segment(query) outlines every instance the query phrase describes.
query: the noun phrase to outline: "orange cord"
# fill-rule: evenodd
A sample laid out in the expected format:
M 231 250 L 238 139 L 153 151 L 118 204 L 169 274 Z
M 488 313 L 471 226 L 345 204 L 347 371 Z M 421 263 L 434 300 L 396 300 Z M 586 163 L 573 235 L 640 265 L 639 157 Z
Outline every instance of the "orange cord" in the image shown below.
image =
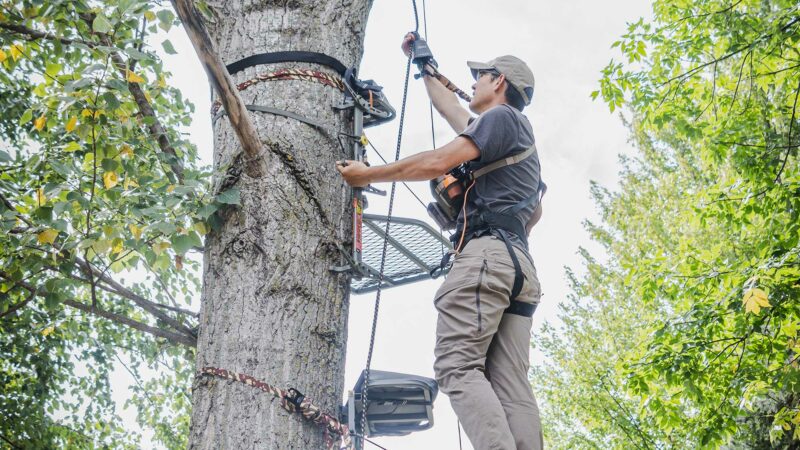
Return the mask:
M 369 101 L 370 107 L 374 107 L 373 104 L 373 91 L 371 90 L 369 90 Z
M 462 207 L 462 212 L 464 219 L 464 224 L 462 228 L 462 233 L 458 245 L 455 250 L 456 254 L 459 254 L 461 250 L 461 246 L 464 240 L 466 228 L 467 228 L 467 217 L 466 210 L 468 195 L 469 192 L 476 182 L 473 178 L 472 182 L 465 192 L 464 197 L 464 201 Z

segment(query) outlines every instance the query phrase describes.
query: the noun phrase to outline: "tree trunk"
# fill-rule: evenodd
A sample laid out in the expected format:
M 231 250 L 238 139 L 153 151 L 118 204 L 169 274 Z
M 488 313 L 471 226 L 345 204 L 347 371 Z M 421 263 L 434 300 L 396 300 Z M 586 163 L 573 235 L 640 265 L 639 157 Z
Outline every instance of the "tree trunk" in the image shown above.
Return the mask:
M 214 123 L 214 165 L 217 170 L 214 185 L 217 192 L 233 187 L 241 191 L 241 204 L 221 212 L 222 226 L 206 236 L 201 316 L 197 353 L 197 368 L 211 366 L 250 375 L 280 388 L 296 387 L 327 412 L 335 413 L 342 399 L 348 306 L 348 277 L 330 272 L 330 266 L 343 264 L 335 244 L 349 241 L 352 231 L 349 192 L 335 170 L 334 161 L 351 155 L 343 152 L 336 137 L 292 119 L 255 112 L 250 113 L 261 138 L 267 176 L 255 179 L 242 172 L 244 160 L 240 146 L 226 116 Z M 215 23 L 206 23 L 212 39 L 225 64 L 259 53 L 292 50 L 314 51 L 333 56 L 347 65 L 357 65 L 362 55 L 364 32 L 372 0 L 345 0 L 221 1 L 207 2 L 217 15 Z M 288 414 L 272 396 L 242 383 L 203 376 L 194 382 L 190 448 L 207 449 L 324 449 L 324 432 L 297 414 Z M 347 132 L 351 126 L 351 114 L 333 111 L 331 105 L 341 100 L 340 90 L 307 80 L 258 82 L 240 93 L 245 103 L 286 109 Z M 233 76 L 237 84 L 258 74 L 283 68 L 308 68 L 336 75 L 329 67 L 306 63 L 283 63 L 252 67 Z

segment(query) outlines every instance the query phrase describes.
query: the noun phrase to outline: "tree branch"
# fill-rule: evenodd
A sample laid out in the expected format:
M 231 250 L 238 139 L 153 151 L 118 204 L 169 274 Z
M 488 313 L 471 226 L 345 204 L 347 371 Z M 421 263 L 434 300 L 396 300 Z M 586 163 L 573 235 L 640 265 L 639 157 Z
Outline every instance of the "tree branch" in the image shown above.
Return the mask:
M 262 177 L 266 172 L 266 166 L 263 160 L 262 146 L 258 135 L 235 85 L 225 66 L 218 55 L 203 23 L 202 17 L 195 7 L 191 0 L 170 0 L 183 25 L 212 84 L 218 93 L 232 126 L 238 137 L 247 158 L 245 170 L 248 175 L 254 178 Z
M 149 334 L 166 339 L 172 343 L 185 345 L 191 347 L 196 347 L 196 338 L 190 335 L 168 331 L 139 322 L 122 315 L 114 313 L 73 300 L 66 299 L 61 302 L 66 305 L 107 319 L 130 327 Z M 40 297 L 44 297 L 47 295 L 38 291 L 38 289 L 29 283 L 21 281 L 16 283 L 34 295 Z M 9 275 L 0 270 L 0 277 L 10 280 Z
M 13 313 L 19 309 L 23 307 L 28 303 L 35 297 L 35 293 L 30 293 L 30 295 L 24 300 L 16 304 L 11 306 L 8 310 L 2 313 L 0 313 L 0 318 L 2 318 Z
M 124 316 L 106 311 L 96 307 L 72 300 L 63 300 L 64 304 L 83 311 L 94 314 L 112 321 L 126 325 L 130 327 L 149 334 L 166 339 L 175 344 L 180 344 L 192 347 L 196 347 L 196 338 L 179 333 L 172 332 L 144 324 Z
M 141 116 L 151 118 L 152 122 L 148 127 L 151 134 L 157 141 L 160 150 L 169 157 L 169 164 L 171 169 L 178 179 L 178 182 L 183 183 L 183 174 L 184 170 L 182 160 L 178 157 L 176 152 L 168 140 L 166 131 L 156 116 L 155 112 L 141 87 L 138 83 L 127 81 L 128 88 L 138 107 Z M 125 61 L 118 52 L 112 52 L 110 55 L 115 65 L 123 79 L 128 80 L 128 67 Z M 114 43 L 110 41 L 108 35 L 99 35 L 101 42 L 106 46 L 111 47 L 115 47 Z
M 81 271 L 87 275 L 92 274 L 100 281 L 105 283 L 114 290 L 115 293 L 132 301 L 145 310 L 166 323 L 176 330 L 191 336 L 196 336 L 195 331 L 188 327 L 183 323 L 171 317 L 163 312 L 152 302 L 139 295 L 117 282 L 107 275 L 101 272 L 86 261 L 76 257 L 76 262 Z
M 785 167 L 789 157 L 791 153 L 792 137 L 792 131 L 795 119 L 796 109 L 798 98 L 799 93 L 800 95 L 800 80 L 798 80 L 798 85 L 795 91 L 795 94 L 791 118 L 789 124 L 787 139 L 787 147 L 786 154 L 784 158 L 781 166 L 776 176 L 775 181 L 776 183 L 780 181 L 781 175 Z
M 4 29 L 24 36 L 29 40 L 43 39 L 53 41 L 57 41 L 67 45 L 82 44 L 91 47 L 95 47 L 96 44 L 88 41 L 65 38 L 56 36 L 51 34 L 38 31 L 21 25 L 3 22 L 0 22 L 0 29 Z

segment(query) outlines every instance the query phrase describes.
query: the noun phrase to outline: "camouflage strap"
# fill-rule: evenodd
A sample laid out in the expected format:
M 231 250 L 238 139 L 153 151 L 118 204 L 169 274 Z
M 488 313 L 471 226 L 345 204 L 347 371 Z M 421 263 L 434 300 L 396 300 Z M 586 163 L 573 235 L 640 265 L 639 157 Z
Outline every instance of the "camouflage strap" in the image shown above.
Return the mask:
M 306 419 L 325 428 L 325 439 L 328 450 L 352 450 L 353 446 L 349 428 L 331 415 L 323 412 L 309 398 L 304 396 L 294 389 L 283 390 L 245 374 L 238 373 L 215 367 L 205 367 L 200 370 L 199 376 L 213 376 L 239 382 L 258 389 L 272 395 L 281 401 L 281 407 L 292 413 L 298 412 Z M 340 436 L 340 441 L 337 445 L 330 435 L 332 433 Z
M 345 90 L 344 84 L 340 77 L 331 75 L 320 71 L 305 69 L 280 69 L 275 71 L 260 74 L 237 85 L 239 91 L 244 90 L 251 86 L 261 82 L 270 81 L 293 80 L 299 80 L 317 82 L 337 89 L 341 91 Z M 212 115 L 216 114 L 221 106 L 221 102 L 218 98 L 212 105 Z
M 467 102 L 471 102 L 472 98 L 448 79 L 435 69 L 432 71 L 430 70 L 430 66 L 425 68 L 424 74 L 431 76 L 437 79 L 444 87 L 453 92 L 461 98 Z

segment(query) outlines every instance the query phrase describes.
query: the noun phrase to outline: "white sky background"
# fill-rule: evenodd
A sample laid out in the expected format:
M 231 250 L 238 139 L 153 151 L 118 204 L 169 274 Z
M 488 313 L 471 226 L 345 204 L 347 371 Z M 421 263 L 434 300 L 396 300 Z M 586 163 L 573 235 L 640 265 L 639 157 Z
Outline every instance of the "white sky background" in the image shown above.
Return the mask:
M 534 100 L 524 112 L 533 124 L 544 179 L 548 185 L 543 218 L 531 234 L 530 245 L 545 296 L 534 317 L 533 340 L 544 322 L 557 323 L 558 304 L 569 294 L 564 267 L 579 268 L 578 246 L 600 251 L 588 239 L 581 222 L 597 215 L 589 193 L 589 183 L 592 179 L 608 187 L 616 186 L 619 154 L 632 152 L 621 119 L 609 113 L 605 103 L 591 101 L 589 93 L 597 88 L 601 69 L 617 54 L 609 46 L 624 32 L 626 23 L 650 16 L 650 3 L 644 0 L 484 1 L 471 0 L 427 1 L 428 40 L 443 74 L 469 94 L 472 82 L 465 60 L 485 61 L 505 53 L 518 56 L 530 65 L 536 78 Z M 436 314 L 431 300 L 442 279 L 384 290 L 382 297 L 372 368 L 433 377 Z M 398 48 L 404 34 L 415 26 L 410 1 L 376 0 L 369 17 L 360 77 L 377 80 L 399 114 L 406 59 Z M 172 80 L 197 107 L 188 136 L 197 146 L 204 163 L 212 164 L 210 113 L 208 80 L 184 32 L 179 27 L 168 34 L 179 55 L 165 55 L 160 45 L 162 36 L 150 40 L 165 60 L 165 67 L 173 73 Z M 434 406 L 435 422 L 433 429 L 398 438 L 376 438 L 377 442 L 391 450 L 459 449 L 456 420 L 445 395 L 440 394 Z M 366 361 L 375 294 L 351 296 L 345 390 L 352 389 Z M 401 157 L 432 148 L 428 102 L 422 82 L 411 78 Z M 387 160 L 394 157 L 398 120 L 365 131 Z M 393 214 L 430 221 L 423 207 L 400 185 Z M 117 370 L 115 395 L 121 403 L 128 395 L 124 388 L 134 382 L 124 370 Z M 455 137 L 446 123 L 435 114 L 436 143 L 440 146 Z M 368 213 L 385 215 L 388 201 L 372 194 Z M 424 201 L 430 201 L 427 183 L 409 183 Z M 136 427 L 133 411 L 120 411 L 131 427 Z M 418 0 L 421 33 L 423 33 L 422 0 Z M 370 151 L 368 156 L 373 165 L 381 161 Z M 533 365 L 542 361 L 540 355 L 533 355 Z M 472 449 L 464 435 L 463 449 Z M 376 186 L 389 191 L 389 183 Z

